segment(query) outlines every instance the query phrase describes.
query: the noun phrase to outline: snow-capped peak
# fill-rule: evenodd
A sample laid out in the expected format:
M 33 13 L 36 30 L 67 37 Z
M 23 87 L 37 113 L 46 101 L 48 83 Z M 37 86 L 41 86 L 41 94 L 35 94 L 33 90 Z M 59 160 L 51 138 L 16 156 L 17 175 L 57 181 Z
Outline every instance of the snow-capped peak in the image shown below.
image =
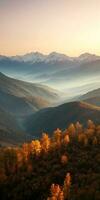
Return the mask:
M 11 57 L 11 59 L 19 61 L 29 62 L 33 63 L 38 62 L 43 62 L 43 61 L 47 63 L 52 62 L 59 62 L 63 61 L 72 60 L 72 58 L 67 56 L 68 55 L 57 53 L 58 52 L 53 52 L 48 55 L 45 55 L 41 53 L 37 52 L 33 52 L 20 56 L 15 56 Z
M 53 52 L 47 55 L 37 52 L 33 52 L 23 55 L 11 56 L 13 57 L 0 56 L 0 60 L 6 59 L 10 58 L 9 59 L 16 61 L 23 62 L 38 63 L 36 62 L 54 63 L 59 62 L 74 61 L 76 62 L 76 61 L 80 63 L 88 62 L 97 61 L 95 60 L 100 60 L 100 56 L 94 55 L 96 54 L 84 53 L 82 54 L 78 57 L 70 57 L 64 54 L 59 53 L 55 52 Z
M 90 61 L 94 61 L 100 59 L 100 56 L 98 56 L 94 54 L 86 53 L 84 53 L 82 54 L 78 57 L 79 62 L 80 61 L 84 61 L 82 62 L 86 61 L 84 62 L 88 61 L 86 62 Z
M 41 62 L 45 60 L 46 56 L 38 52 L 32 52 L 27 54 L 26 54 L 22 56 L 15 56 L 11 58 L 14 60 L 22 61 L 26 62 L 30 62 L 34 63 L 37 62 Z
M 46 57 L 45 62 L 59 62 L 63 61 L 72 60 L 72 58 L 67 56 L 68 55 L 57 53 L 58 52 L 53 52 L 51 53 Z

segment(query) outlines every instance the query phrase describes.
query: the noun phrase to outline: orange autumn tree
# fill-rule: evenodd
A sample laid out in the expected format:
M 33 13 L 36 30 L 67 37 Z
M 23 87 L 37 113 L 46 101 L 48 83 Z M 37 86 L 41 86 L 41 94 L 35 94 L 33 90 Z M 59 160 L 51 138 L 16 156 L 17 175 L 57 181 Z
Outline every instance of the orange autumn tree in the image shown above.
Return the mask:
M 71 177 L 70 173 L 67 173 L 66 176 L 66 178 L 65 178 L 63 187 L 62 187 L 57 184 L 53 184 L 51 185 L 50 194 L 51 196 L 46 199 L 49 200 L 69 200 L 70 198 L 70 193 L 71 181 Z
M 31 150 L 32 154 L 38 155 L 41 151 L 41 145 L 39 140 L 33 140 L 31 143 Z
M 58 147 L 61 143 L 62 133 L 62 131 L 58 128 L 54 131 L 53 138 L 54 143 L 58 145 Z
M 84 132 L 83 131 L 83 127 L 81 123 L 80 122 L 76 122 L 76 124 L 75 125 L 77 134 Z
M 42 136 L 41 140 L 40 141 L 41 145 L 41 149 L 45 152 L 47 152 L 49 150 L 50 144 L 51 142 L 49 137 L 47 133 L 43 133 Z
M 75 125 L 73 123 L 69 125 L 68 130 L 70 136 L 73 137 L 75 136 L 76 130 Z
M 71 181 L 71 177 L 70 173 L 67 173 L 66 177 L 64 181 L 64 185 L 63 188 L 64 198 L 65 200 L 69 200 L 70 196 L 70 191 Z
M 57 184 L 52 184 L 51 187 L 50 192 L 51 190 L 51 197 L 48 197 L 47 200 L 64 200 L 64 198 L 63 191 L 62 191 L 60 186 Z

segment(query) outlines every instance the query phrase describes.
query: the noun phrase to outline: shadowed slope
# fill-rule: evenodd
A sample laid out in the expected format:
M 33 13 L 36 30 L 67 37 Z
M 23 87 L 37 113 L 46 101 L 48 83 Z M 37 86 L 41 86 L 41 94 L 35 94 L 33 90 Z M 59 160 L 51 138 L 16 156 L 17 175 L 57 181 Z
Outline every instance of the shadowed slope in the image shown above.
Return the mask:
M 65 129 L 68 124 L 79 121 L 84 124 L 89 119 L 91 119 L 95 121 L 96 122 L 100 122 L 100 108 L 83 102 L 70 102 L 72 103 L 67 103 L 59 106 L 57 107 L 45 109 L 38 112 L 30 117 L 29 118 L 27 122 L 27 130 L 29 131 L 33 134 L 37 134 L 37 136 L 40 136 L 42 132 L 46 132 L 50 133 L 57 128 Z

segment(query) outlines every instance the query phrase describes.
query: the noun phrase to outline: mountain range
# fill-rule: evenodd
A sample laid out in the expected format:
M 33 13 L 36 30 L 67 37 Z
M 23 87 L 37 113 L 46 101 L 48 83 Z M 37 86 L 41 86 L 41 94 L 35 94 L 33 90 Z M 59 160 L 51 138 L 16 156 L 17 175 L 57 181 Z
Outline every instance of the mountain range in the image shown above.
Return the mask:
M 91 119 L 98 124 L 100 117 L 100 57 L 93 54 L 86 53 L 81 55 L 78 57 L 71 57 L 61 54 L 54 52 L 48 55 L 44 55 L 38 52 L 34 53 L 31 53 L 21 56 L 5 57 L 7 56 L 0 56 L 0 121 L 0 139 L 1 143 L 6 142 L 11 143 L 18 143 L 35 137 L 36 138 L 40 136 L 43 131 L 50 133 L 58 127 L 63 129 L 72 122 L 81 121 L 84 125 L 86 120 Z
M 100 60 L 100 56 L 94 55 L 96 54 L 84 53 L 82 54 L 78 57 L 71 57 L 64 54 L 59 53 L 55 52 L 53 52 L 47 55 L 45 55 L 39 52 L 33 52 L 23 55 L 19 56 L 18 54 L 18 56 L 14 56 L 10 57 L 10 59 L 18 61 L 30 62 L 34 63 L 37 62 L 53 62 L 66 61 L 70 60 L 68 61 L 75 61 L 86 62 L 91 61 Z
M 97 79 L 100 85 L 100 56 L 93 55 L 88 53 L 83 54 L 78 57 L 69 57 L 63 54 L 61 54 L 54 52 L 48 55 L 44 55 L 40 53 L 36 52 L 37 53 L 33 53 L 27 54 L 23 56 L 8 57 L 2 56 L 0 58 L 0 71 L 11 77 L 22 80 L 30 82 L 43 84 L 58 89 L 62 90 L 66 89 L 71 91 L 70 93 L 72 93 L 72 91 L 71 90 L 74 86 L 78 87 L 87 84 L 87 85 L 92 84 L 92 89 L 96 89 L 94 85 L 97 81 Z M 87 88 L 86 92 L 88 92 L 90 88 Z

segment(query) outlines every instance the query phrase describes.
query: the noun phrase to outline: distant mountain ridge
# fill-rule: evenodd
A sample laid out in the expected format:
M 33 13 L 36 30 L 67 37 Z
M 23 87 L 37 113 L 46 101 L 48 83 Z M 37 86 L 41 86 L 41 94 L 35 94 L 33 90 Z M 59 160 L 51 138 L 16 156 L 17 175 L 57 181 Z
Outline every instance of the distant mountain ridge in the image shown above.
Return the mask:
M 75 61 L 88 62 L 90 61 L 91 63 L 91 61 L 100 60 L 100 56 L 93 54 L 88 53 L 84 53 L 77 57 L 75 57 L 67 56 L 67 55 L 62 53 L 52 52 L 51 53 L 47 55 L 39 52 L 30 52 L 32 53 L 28 53 L 23 55 L 18 55 L 9 57 L 2 55 L 4 56 L 0 56 L 0 60 L 3 59 L 8 59 L 6 58 L 13 60 L 13 61 L 17 61 L 22 62 L 22 61 L 27 62 L 33 62 L 31 63 L 40 62 L 56 62 L 69 61 L 67 60 L 71 61 Z
M 83 54 L 78 57 L 69 57 L 63 54 L 61 54 L 54 52 L 48 55 L 43 55 L 37 52 L 35 53 L 27 54 L 23 56 L 11 57 L 7 57 L 1 56 L 0 59 L 0 71 L 5 74 L 11 77 L 21 80 L 30 82 L 43 84 L 58 89 L 73 88 L 76 83 L 76 87 L 78 87 L 82 84 L 95 84 L 96 81 L 100 82 L 100 56 L 95 56 L 97 55 L 87 53 Z M 87 92 L 89 91 L 88 89 Z

